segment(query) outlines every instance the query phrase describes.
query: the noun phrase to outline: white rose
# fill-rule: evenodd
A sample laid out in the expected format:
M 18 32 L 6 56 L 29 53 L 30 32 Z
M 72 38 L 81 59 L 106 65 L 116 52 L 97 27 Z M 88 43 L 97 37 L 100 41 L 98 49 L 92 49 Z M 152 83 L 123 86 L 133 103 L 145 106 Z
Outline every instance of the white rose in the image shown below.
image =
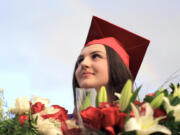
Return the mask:
M 46 114 L 54 114 L 58 112 L 59 110 L 60 109 L 55 109 L 52 107 L 46 107 L 48 108 L 44 108 L 46 109 L 40 112 L 41 115 Z
M 42 135 L 63 135 L 62 131 L 60 129 L 60 125 L 61 125 L 57 120 L 56 123 L 54 121 L 53 123 L 51 119 L 43 119 L 40 115 L 36 114 L 37 115 L 33 115 L 35 116 L 33 117 L 38 116 L 37 125 L 36 125 L 38 132 Z
M 79 127 L 77 124 L 75 119 L 70 119 L 72 120 L 66 120 L 66 122 L 68 129 L 76 128 L 80 128 Z
M 40 102 L 45 105 L 46 108 L 50 102 L 49 99 L 44 98 L 40 97 L 32 96 L 32 104 L 34 104 L 38 102 Z
M 46 135 L 63 135 L 62 130 L 61 132 L 58 128 L 54 127 L 56 128 L 52 128 L 47 131 Z
M 29 112 L 30 108 L 29 100 L 27 96 L 23 98 L 17 98 L 15 102 L 15 108 L 9 108 L 9 110 L 11 113 L 18 114 L 20 115 L 25 113 L 28 112 Z

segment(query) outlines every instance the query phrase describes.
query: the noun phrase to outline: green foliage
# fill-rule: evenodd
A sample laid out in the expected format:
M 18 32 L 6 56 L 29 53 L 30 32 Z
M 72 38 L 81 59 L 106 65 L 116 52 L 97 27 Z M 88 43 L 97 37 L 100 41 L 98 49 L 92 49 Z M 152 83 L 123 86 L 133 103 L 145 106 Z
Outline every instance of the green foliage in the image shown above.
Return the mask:
M 168 86 L 171 88 L 172 92 L 170 93 L 174 93 L 174 90 L 175 88 L 173 83 L 172 83 Z
M 29 120 L 26 120 L 23 126 L 19 121 L 18 116 L 13 117 L 15 118 L 10 118 L 5 120 L 1 120 L 0 123 L 0 135 L 39 135 L 37 129 L 36 130 L 35 126 L 37 123 L 37 118 L 33 119 L 31 114 L 29 112 L 28 118 L 29 116 Z
M 135 102 L 136 99 L 142 86 L 139 87 L 134 91 L 132 96 L 130 102 Z
M 178 89 L 180 87 L 180 83 L 174 84 L 172 83 L 168 86 L 171 88 L 172 92 L 170 93 L 174 93 L 175 87 L 176 85 Z
M 134 103 L 136 99 L 141 88 L 141 86 L 136 89 L 131 97 L 129 104 L 126 110 L 124 111 L 127 113 L 129 113 L 131 109 L 131 107 L 130 103 Z
M 136 131 L 131 131 L 127 132 L 123 132 L 117 134 L 119 135 L 136 135 Z
M 2 101 L 3 101 L 1 97 L 0 98 L 0 135 L 39 135 L 39 134 L 36 128 L 37 122 L 38 117 L 34 118 L 32 116 L 31 112 L 28 113 L 28 118 L 23 125 L 19 122 L 19 116 L 15 116 L 11 118 L 7 119 L 1 119 L 3 118 Z M 170 87 L 172 90 L 171 94 L 170 92 L 169 94 L 167 89 L 165 89 L 157 90 L 154 94 L 154 96 L 148 96 L 148 95 L 145 97 L 143 102 L 147 102 L 150 103 L 153 109 L 159 108 L 163 110 L 167 110 L 165 108 L 165 102 L 163 102 L 163 97 L 166 96 L 169 100 L 171 105 L 174 106 L 180 104 L 180 97 L 174 95 L 175 89 L 177 85 L 178 89 L 180 86 L 178 83 L 175 87 L 175 85 L 171 83 Z M 132 95 L 132 81 L 129 80 L 125 85 L 122 91 L 120 100 L 118 100 L 119 104 L 120 111 L 127 113 L 128 115 L 126 118 L 126 122 L 130 117 L 131 105 L 129 104 L 135 102 L 139 92 L 141 88 L 141 86 L 136 89 Z M 179 135 L 180 133 L 180 122 L 175 122 L 175 117 L 174 119 L 173 111 L 170 111 L 167 115 L 167 119 L 164 119 L 159 122 L 160 125 L 163 125 L 169 129 L 172 133 L 172 135 Z M 97 96 L 96 101 L 98 107 L 100 102 L 107 102 L 107 95 L 105 87 L 102 87 L 100 91 Z M 82 105 L 82 109 L 85 109 L 91 105 L 90 91 L 86 96 L 84 104 Z M 123 131 L 117 134 L 118 135 L 137 135 L 136 131 L 127 132 Z M 103 131 L 105 130 L 99 130 L 97 131 L 87 132 L 88 135 L 92 134 L 96 135 L 101 134 L 105 134 Z M 154 133 L 150 135 L 165 135 L 165 134 L 158 132 Z
M 153 97 L 152 96 L 148 96 L 148 95 L 144 98 L 143 102 L 149 102 L 150 103 L 153 99 Z
M 152 135 L 167 135 L 165 134 L 160 132 L 156 132 L 156 133 L 149 134 Z M 174 134 L 173 133 L 173 135 L 174 135 Z
M 150 96 L 148 95 L 144 98 L 143 102 L 146 102 L 151 103 L 154 99 L 160 95 L 161 95 L 160 98 L 162 98 L 164 96 L 162 95 L 167 96 L 169 95 L 167 89 L 160 89 L 162 90 L 157 90 L 154 94 L 154 96 Z M 163 99 L 161 99 L 161 100 L 162 100 Z M 154 100 L 154 102 L 155 102 L 155 101 Z
M 162 120 L 161 119 L 160 124 L 165 126 L 169 129 L 171 130 L 172 134 L 173 135 L 179 135 L 180 130 L 179 126 L 180 128 L 180 122 L 175 122 L 174 119 L 173 115 L 173 111 L 172 111 L 168 114 L 167 119 L 168 120 Z M 152 135 L 156 135 L 158 134 L 154 134 Z
M 3 111 L 3 107 L 4 95 L 3 96 L 4 92 L 1 88 L 0 90 L 0 135 L 39 135 L 35 127 L 35 126 L 37 123 L 37 118 L 33 119 L 30 111 L 28 116 L 29 118 L 30 119 L 25 121 L 24 125 L 22 125 L 19 121 L 18 116 L 14 116 L 12 117 L 11 118 L 12 114 L 6 113 L 10 115 L 6 119 L 5 114 Z
M 176 105 L 180 104 L 180 98 L 178 97 L 176 97 L 172 99 L 171 104 L 172 105 L 176 106 Z

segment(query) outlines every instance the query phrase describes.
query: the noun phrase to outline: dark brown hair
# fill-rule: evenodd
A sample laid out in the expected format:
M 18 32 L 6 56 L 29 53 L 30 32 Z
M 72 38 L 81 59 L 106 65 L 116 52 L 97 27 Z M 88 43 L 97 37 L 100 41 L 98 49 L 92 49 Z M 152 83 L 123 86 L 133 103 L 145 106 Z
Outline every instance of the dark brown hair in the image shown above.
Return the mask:
M 119 55 L 111 48 L 107 46 L 105 46 L 108 61 L 109 73 L 109 81 L 107 87 L 108 99 L 109 97 L 110 102 L 111 102 L 118 99 L 114 95 L 115 91 L 116 92 L 120 93 L 124 85 L 128 79 L 134 80 L 132 78 L 132 77 L 131 73 L 124 63 L 123 62 Z M 75 73 L 77 69 L 78 65 L 78 63 L 76 62 L 73 75 L 73 86 L 74 102 L 76 105 L 76 101 L 75 99 L 76 95 L 75 88 L 78 88 L 79 86 L 75 76 Z

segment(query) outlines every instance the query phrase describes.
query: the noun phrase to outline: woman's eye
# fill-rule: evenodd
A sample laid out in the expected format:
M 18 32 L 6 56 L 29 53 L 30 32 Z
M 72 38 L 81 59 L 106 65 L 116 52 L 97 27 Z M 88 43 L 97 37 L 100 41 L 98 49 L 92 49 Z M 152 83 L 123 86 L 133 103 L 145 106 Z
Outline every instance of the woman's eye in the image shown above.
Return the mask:
M 98 54 L 93 54 L 92 57 L 94 59 L 102 57 Z
M 79 58 L 77 62 L 79 65 L 83 60 L 84 58 Z

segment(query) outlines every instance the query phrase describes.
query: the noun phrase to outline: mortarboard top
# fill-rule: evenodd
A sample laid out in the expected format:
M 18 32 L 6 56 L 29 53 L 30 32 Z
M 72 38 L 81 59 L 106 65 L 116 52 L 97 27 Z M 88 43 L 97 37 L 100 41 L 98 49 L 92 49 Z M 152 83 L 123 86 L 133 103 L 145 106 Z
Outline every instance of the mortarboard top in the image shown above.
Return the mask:
M 123 61 L 125 65 L 129 68 L 132 74 L 134 79 L 135 79 L 143 59 L 147 48 L 150 41 L 144 38 L 125 29 L 108 22 L 95 16 L 93 16 L 90 27 L 89 31 L 85 44 L 85 46 L 88 46 L 94 44 L 103 44 L 112 48 L 117 52 Z

